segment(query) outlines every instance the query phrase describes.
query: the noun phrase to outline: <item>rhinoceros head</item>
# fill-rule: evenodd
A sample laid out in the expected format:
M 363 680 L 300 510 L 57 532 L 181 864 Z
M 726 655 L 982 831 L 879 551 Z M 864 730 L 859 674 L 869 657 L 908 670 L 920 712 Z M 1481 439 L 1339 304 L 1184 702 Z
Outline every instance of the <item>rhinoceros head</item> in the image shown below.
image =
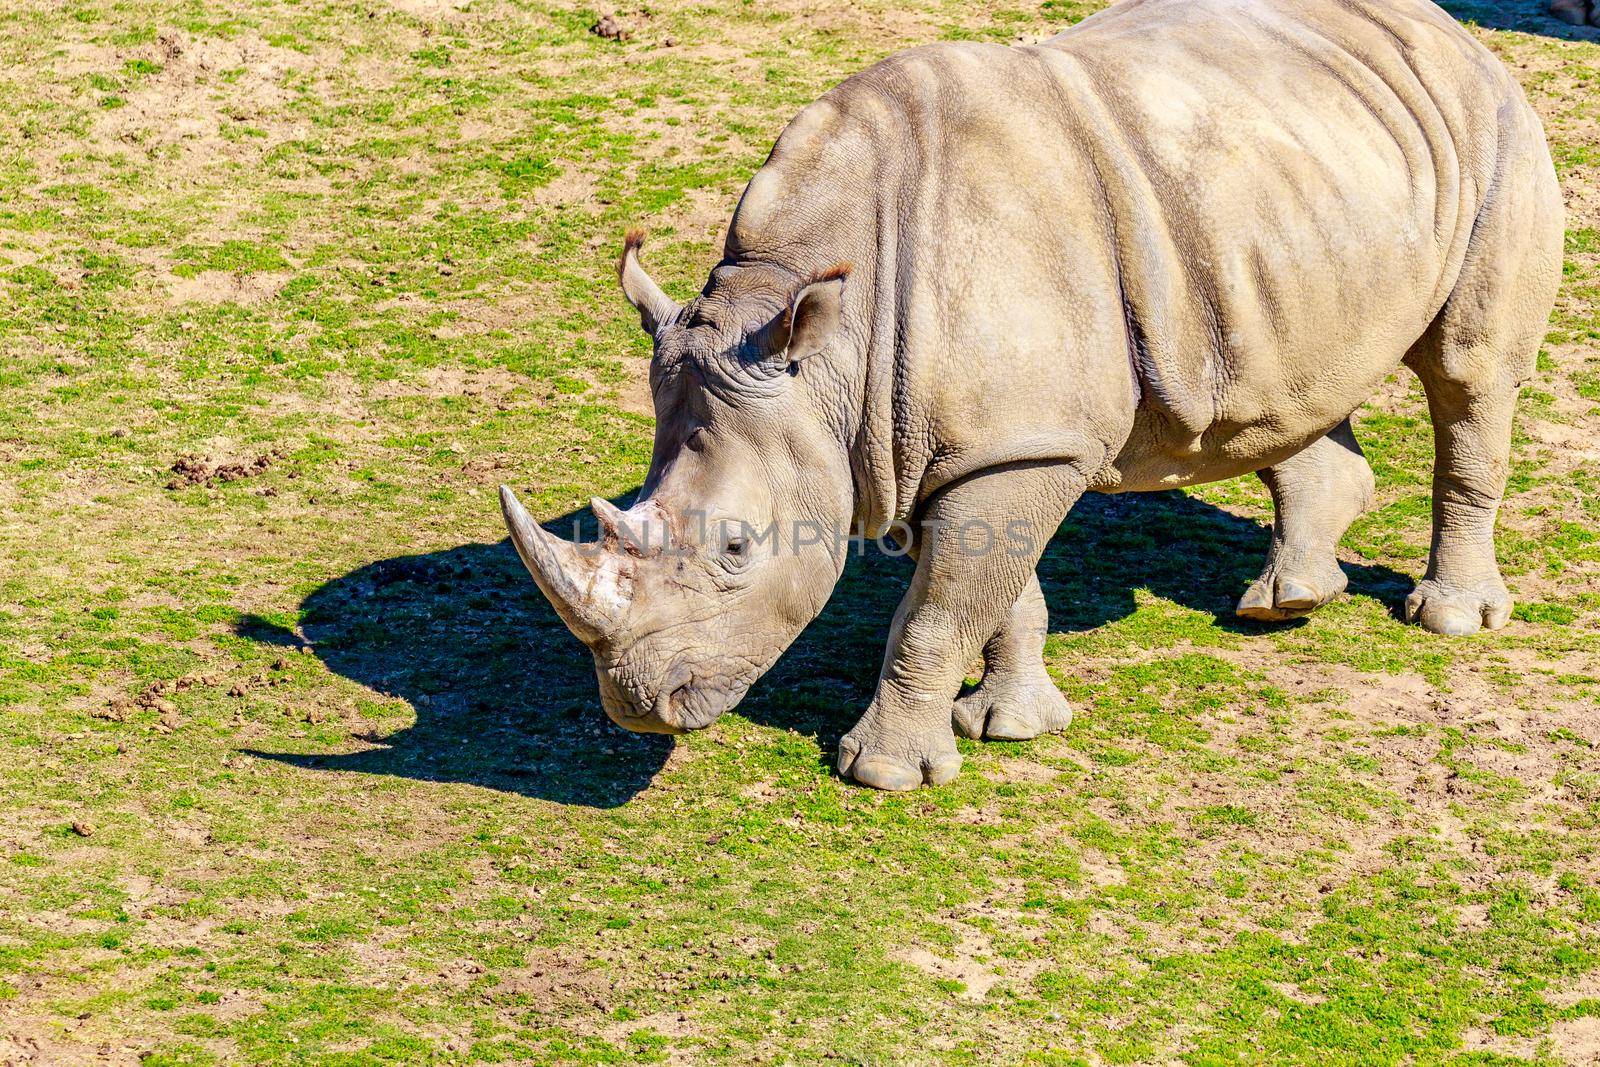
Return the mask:
M 851 393 L 838 373 L 800 373 L 800 361 L 825 349 L 841 333 L 846 267 L 805 275 L 763 265 L 718 267 L 700 298 L 680 307 L 653 282 L 638 261 L 639 234 L 630 232 L 620 264 L 621 286 L 655 342 L 651 381 L 657 424 L 651 466 L 636 503 L 625 512 L 599 498 L 591 502 L 602 536 L 587 545 L 566 541 L 540 528 L 506 487 L 500 497 L 513 543 L 538 585 L 567 625 L 594 653 L 604 710 L 618 724 L 636 731 L 675 733 L 706 726 L 735 704 L 822 608 L 842 569 L 853 502 L 846 424 Z

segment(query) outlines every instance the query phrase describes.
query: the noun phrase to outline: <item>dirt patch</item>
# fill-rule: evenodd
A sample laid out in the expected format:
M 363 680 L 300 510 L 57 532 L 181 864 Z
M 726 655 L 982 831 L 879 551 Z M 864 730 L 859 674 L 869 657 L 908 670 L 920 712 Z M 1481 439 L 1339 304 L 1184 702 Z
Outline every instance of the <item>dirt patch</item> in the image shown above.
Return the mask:
M 91 1065 L 98 1067 L 135 1067 L 143 1061 L 139 1050 L 126 1046 L 80 1043 L 48 1033 L 43 1027 L 35 1027 L 23 1022 L 12 1023 L 0 1020 L 0 1063 L 8 1067 L 30 1067 L 34 1065 L 57 1067 L 77 1067 Z
M 1538 1055 L 1541 1046 L 1546 1043 L 1558 1062 L 1579 1067 L 1589 1067 L 1600 1062 L 1600 1018 L 1585 1016 L 1557 1022 L 1544 1037 L 1499 1035 L 1487 1029 L 1473 1028 L 1463 1035 L 1464 1050 L 1468 1052 L 1482 1052 L 1500 1056 L 1530 1059 Z
M 1557 1023 L 1551 1030 L 1551 1040 L 1558 1057 L 1568 1064 L 1600 1064 L 1600 1018 L 1586 1016 Z
M 616 392 L 616 404 L 623 410 L 633 414 L 654 417 L 654 399 L 649 383 L 649 360 L 637 359 L 625 359 L 620 362 L 627 376 Z
M 514 999 L 524 998 L 542 1013 L 557 1016 L 574 1008 L 593 1007 L 609 1011 L 613 983 L 609 976 L 586 960 L 545 951 L 526 967 L 505 975 L 494 990 L 495 996 Z
M 397 11 L 415 18 L 426 20 L 436 19 L 441 16 L 459 13 L 469 5 L 472 0 L 386 0 L 387 5 Z
M 565 208 L 586 206 L 594 203 L 596 199 L 597 176 L 588 170 L 575 167 L 567 167 L 551 181 L 532 192 L 532 202 L 542 207 Z
M 231 303 L 248 306 L 264 302 L 276 296 L 292 275 L 286 272 L 241 273 L 224 271 L 203 271 L 191 277 L 174 279 L 168 283 L 168 290 L 173 303 Z
M 1571 1007 L 1585 1000 L 1600 1001 L 1600 973 L 1592 973 L 1577 980 L 1567 988 L 1551 991 L 1547 998 L 1550 1002 L 1558 1007 L 1565 1008 Z
M 1004 757 L 999 760 L 997 779 L 1002 781 L 1019 782 L 1048 783 L 1053 781 L 1062 774 L 1059 769 L 1036 761 L 1018 758 Z
M 940 980 L 960 983 L 962 988 L 956 993 L 961 999 L 974 1002 L 982 1001 L 1001 978 L 1000 974 L 985 962 L 987 941 L 969 927 L 962 927 L 953 958 L 939 955 L 922 946 L 906 946 L 890 951 L 890 957 L 912 966 Z
M 1114 859 L 1092 851 L 1080 857 L 1079 862 L 1080 868 L 1087 880 L 1094 886 L 1115 886 L 1125 884 L 1128 880 L 1126 872 Z
M 612 1024 L 601 1031 L 601 1036 L 614 1044 L 623 1044 L 636 1032 L 649 1031 L 671 1038 L 679 1039 L 696 1036 L 698 1030 L 694 1022 L 688 1015 L 679 1012 L 668 1011 L 654 1013 L 629 1021 Z

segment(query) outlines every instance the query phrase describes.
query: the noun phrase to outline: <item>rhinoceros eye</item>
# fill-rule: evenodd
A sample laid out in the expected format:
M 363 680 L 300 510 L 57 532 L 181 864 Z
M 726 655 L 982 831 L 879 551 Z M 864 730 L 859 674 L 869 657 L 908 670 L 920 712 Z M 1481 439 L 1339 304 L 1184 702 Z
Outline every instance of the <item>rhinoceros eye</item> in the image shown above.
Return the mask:
M 745 567 L 754 557 L 758 543 L 751 536 L 753 530 L 746 524 L 737 520 L 724 520 L 719 526 L 719 539 L 716 543 L 719 549 L 718 558 L 723 567 L 729 570 L 736 570 Z
M 749 564 L 753 557 L 753 546 L 749 537 L 743 532 L 729 531 L 722 543 L 721 563 L 723 567 L 731 571 L 741 570 Z

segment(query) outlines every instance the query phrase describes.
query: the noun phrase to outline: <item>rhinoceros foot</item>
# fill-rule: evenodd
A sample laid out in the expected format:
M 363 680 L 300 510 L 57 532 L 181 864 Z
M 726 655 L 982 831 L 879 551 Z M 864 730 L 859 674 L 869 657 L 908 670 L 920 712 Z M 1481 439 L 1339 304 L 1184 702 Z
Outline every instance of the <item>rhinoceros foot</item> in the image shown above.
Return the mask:
M 875 701 L 859 723 L 840 740 L 837 765 L 841 774 L 873 788 L 896 791 L 913 790 L 924 784 L 939 785 L 951 781 L 958 775 L 962 763 L 948 720 L 921 725 L 912 719 L 883 712 Z
M 1347 578 L 1335 559 L 1330 556 L 1322 561 L 1302 561 L 1286 565 L 1272 562 L 1241 598 L 1236 608 L 1236 615 L 1260 621 L 1284 621 L 1301 617 L 1332 600 L 1347 588 Z
M 953 726 L 962 736 L 992 740 L 1025 740 L 1066 729 L 1072 721 L 1072 708 L 1041 667 L 1038 677 L 1010 674 L 998 676 L 990 675 L 973 692 L 956 700 L 953 711 Z
M 1420 582 L 1407 598 L 1405 606 L 1405 618 L 1434 633 L 1454 636 L 1474 633 L 1481 628 L 1500 629 L 1509 621 L 1513 602 L 1503 583 L 1496 577 L 1468 587 L 1457 586 L 1430 579 Z

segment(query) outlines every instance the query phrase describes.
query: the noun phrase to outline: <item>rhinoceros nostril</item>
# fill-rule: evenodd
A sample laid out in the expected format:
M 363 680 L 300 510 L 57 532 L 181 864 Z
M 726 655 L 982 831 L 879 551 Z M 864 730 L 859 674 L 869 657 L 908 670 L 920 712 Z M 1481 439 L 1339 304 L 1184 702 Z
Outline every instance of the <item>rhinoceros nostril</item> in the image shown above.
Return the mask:
M 674 689 L 669 696 L 668 705 L 668 720 L 680 725 L 684 722 L 686 712 L 692 689 L 692 682 L 685 682 Z

